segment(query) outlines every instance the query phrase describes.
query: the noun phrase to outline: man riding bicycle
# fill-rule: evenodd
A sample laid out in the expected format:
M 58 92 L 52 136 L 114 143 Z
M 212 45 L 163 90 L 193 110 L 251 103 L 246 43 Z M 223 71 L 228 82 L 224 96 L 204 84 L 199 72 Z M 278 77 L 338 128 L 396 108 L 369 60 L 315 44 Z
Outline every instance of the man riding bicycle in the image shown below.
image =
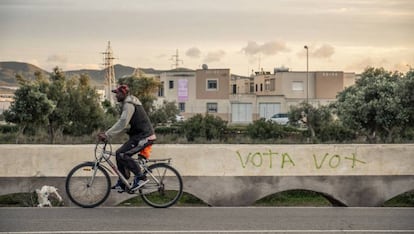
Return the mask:
M 129 87 L 124 84 L 111 91 L 116 93 L 116 100 L 122 104 L 122 112 L 119 119 L 111 128 L 104 132 L 98 134 L 98 138 L 104 141 L 125 131 L 130 126 L 129 130 L 126 132 L 129 136 L 129 140 L 122 145 L 116 152 L 116 162 L 119 170 L 128 180 L 129 176 L 129 171 L 132 171 L 135 175 L 131 189 L 132 192 L 140 188 L 148 182 L 147 178 L 142 174 L 141 170 L 132 157 L 132 155 L 142 150 L 153 143 L 156 138 L 154 132 L 152 125 L 139 99 L 129 93 Z M 118 192 L 123 192 L 126 186 L 119 178 L 117 182 L 112 188 L 118 190 Z

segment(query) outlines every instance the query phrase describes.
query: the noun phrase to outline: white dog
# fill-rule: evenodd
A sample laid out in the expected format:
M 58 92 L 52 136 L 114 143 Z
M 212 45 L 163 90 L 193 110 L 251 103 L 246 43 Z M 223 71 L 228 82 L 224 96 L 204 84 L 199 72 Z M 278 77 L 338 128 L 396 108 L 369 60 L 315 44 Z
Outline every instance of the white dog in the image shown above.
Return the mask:
M 59 195 L 58 190 L 56 187 L 44 185 L 40 190 L 36 188 L 36 192 L 38 197 L 38 203 L 39 201 L 38 207 L 42 207 L 47 206 L 52 207 L 52 205 L 49 199 L 49 195 L 54 193 L 61 203 L 63 201 L 62 197 Z

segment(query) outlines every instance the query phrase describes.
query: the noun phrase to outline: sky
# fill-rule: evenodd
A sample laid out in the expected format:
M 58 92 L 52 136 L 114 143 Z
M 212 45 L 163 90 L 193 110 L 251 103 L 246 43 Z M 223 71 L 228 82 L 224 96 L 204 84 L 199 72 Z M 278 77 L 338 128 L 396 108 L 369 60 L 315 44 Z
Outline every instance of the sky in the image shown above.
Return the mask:
M 273 72 L 274 68 L 286 67 L 293 71 L 306 71 L 307 61 L 310 71 L 340 71 L 360 73 L 368 66 L 383 67 L 387 70 L 405 72 L 414 66 L 414 0 L 120 0 L 116 1 L 104 0 L 0 0 L 0 61 L 15 61 L 31 63 L 51 72 L 57 66 L 64 70 L 91 69 L 103 69 L 103 55 L 109 40 L 115 57 L 114 63 L 133 67 L 150 68 L 165 70 L 174 68 L 173 56 L 178 51 L 180 62 L 179 66 L 191 69 L 200 69 L 204 63 L 210 68 L 229 68 L 231 73 L 246 76 L 260 69 Z M 308 45 L 308 52 L 303 46 Z

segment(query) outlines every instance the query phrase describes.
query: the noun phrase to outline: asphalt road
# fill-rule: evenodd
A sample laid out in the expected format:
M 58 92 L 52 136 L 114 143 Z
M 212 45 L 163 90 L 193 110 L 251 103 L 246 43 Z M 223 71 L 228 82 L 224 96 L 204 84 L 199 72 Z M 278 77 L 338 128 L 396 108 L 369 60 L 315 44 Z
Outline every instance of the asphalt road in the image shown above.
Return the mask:
M 123 208 L 119 207 L 86 209 L 80 208 L 0 208 L 0 233 L 127 233 L 414 233 L 414 208 L 336 208 L 330 207 L 316 208 L 258 207 L 197 207 L 187 208 L 175 207 L 166 209 L 142 208 Z

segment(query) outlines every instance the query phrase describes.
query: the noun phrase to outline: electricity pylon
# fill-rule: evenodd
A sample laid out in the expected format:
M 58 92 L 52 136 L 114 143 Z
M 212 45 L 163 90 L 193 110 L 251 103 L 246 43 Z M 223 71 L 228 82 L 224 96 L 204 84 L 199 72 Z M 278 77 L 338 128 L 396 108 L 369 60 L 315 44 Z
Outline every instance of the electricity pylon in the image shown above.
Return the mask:
M 104 82 L 105 88 L 105 99 L 110 101 L 111 105 L 113 106 L 115 102 L 111 91 L 114 89 L 116 84 L 115 79 L 115 75 L 113 63 L 114 58 L 112 50 L 110 45 L 110 41 L 108 41 L 108 43 L 106 51 L 101 53 L 104 55 L 103 61 L 104 59 L 104 64 L 103 62 L 105 73 L 105 84 Z

